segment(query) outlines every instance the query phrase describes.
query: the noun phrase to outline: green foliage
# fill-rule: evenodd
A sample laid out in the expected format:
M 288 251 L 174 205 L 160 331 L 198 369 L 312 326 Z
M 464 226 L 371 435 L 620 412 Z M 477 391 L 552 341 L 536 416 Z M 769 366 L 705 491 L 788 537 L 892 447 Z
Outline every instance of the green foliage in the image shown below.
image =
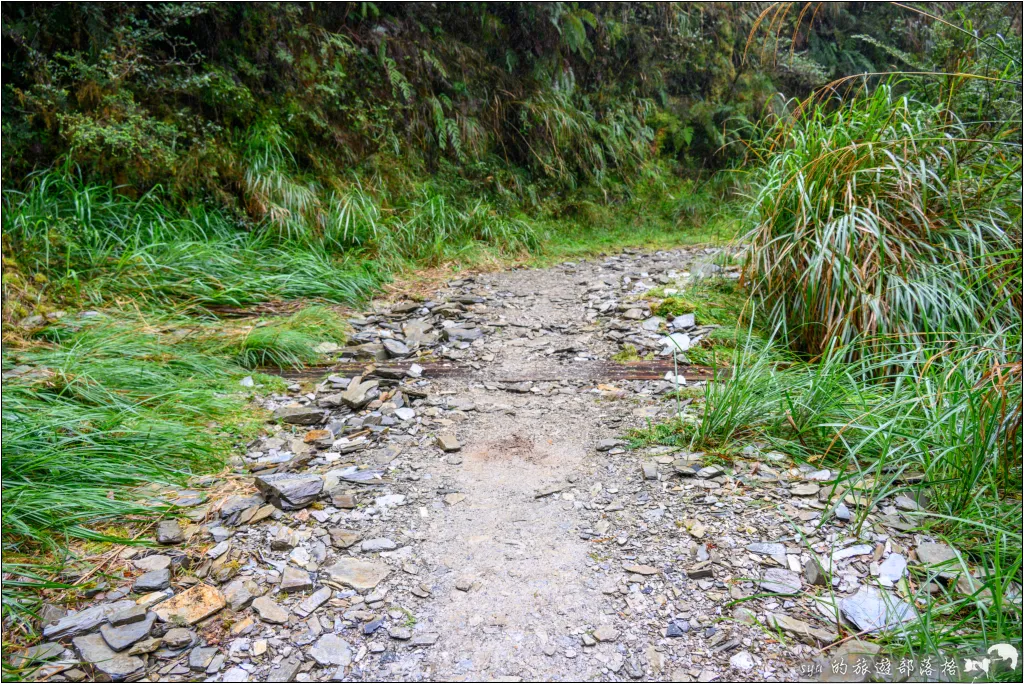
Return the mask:
M 674 317 L 688 313 L 693 313 L 696 309 L 696 304 L 689 300 L 674 296 L 670 296 L 663 300 L 654 308 L 653 313 L 659 316 L 666 317 Z
M 665 317 L 672 317 L 687 313 L 694 313 L 698 325 L 715 325 L 734 326 L 749 318 L 750 312 L 746 302 L 747 293 L 735 280 L 716 277 L 697 278 L 686 284 L 681 293 L 667 297 L 653 307 L 654 314 Z
M 124 318 L 90 312 L 67 316 L 42 331 L 29 347 L 3 350 L 2 538 L 5 568 L 12 570 L 3 580 L 3 617 L 8 626 L 30 617 L 44 589 L 82 590 L 60 582 L 65 563 L 74 559 L 67 546 L 75 542 L 129 542 L 133 524 L 141 524 L 172 511 L 173 490 L 188 483 L 190 476 L 218 469 L 233 450 L 252 440 L 262 427 L 265 412 L 254 410 L 237 382 L 243 373 L 223 344 L 225 331 L 177 317 Z M 281 325 L 312 339 L 340 339 L 344 334 L 336 317 L 319 308 L 298 312 Z M 256 375 L 257 382 L 269 388 L 283 389 L 279 379 Z M 279 360 L 289 351 L 267 344 L 263 350 Z
M 759 23 L 757 5 L 626 3 L 571 3 L 424 3 L 400 5 L 322 4 L 80 3 L 55 6 L 24 4 L 4 8 L 4 176 L 10 179 L 57 164 L 76 165 L 90 183 L 126 185 L 141 193 L 158 184 L 235 207 L 237 201 L 260 219 L 269 214 L 286 231 L 315 229 L 315 211 L 330 203 L 330 190 L 343 173 L 384 153 L 434 171 L 443 160 L 465 167 L 493 157 L 551 183 L 552 190 L 606 181 L 610 173 L 631 176 L 656 153 L 693 168 L 718 168 L 740 156 L 759 119 L 774 112 L 778 89 L 797 96 L 824 82 L 825 65 L 811 78 L 793 80 L 793 60 L 868 64 L 848 57 L 856 48 L 883 44 L 890 28 L 875 18 L 893 12 L 867 8 L 827 14 L 800 34 L 811 45 L 786 61 L 764 51 L 744 50 L 748 32 Z
M 1011 583 L 1019 579 L 1021 564 L 1021 379 L 1020 337 L 957 335 L 953 352 L 933 355 L 889 350 L 865 354 L 863 344 L 852 350 L 833 345 L 814 365 L 797 364 L 780 371 L 767 354 L 752 354 L 752 362 L 737 364 L 729 381 L 706 385 L 703 415 L 695 427 L 664 426 L 656 439 L 698 448 L 735 450 L 752 441 L 761 442 L 796 459 L 839 469 L 835 488 L 842 493 L 855 486 L 873 504 L 902 492 L 928 501 L 927 510 L 913 516 L 921 528 L 950 540 L 985 570 L 980 584 L 999 601 L 1013 601 Z M 975 650 L 987 643 L 1021 639 L 1021 613 L 1012 609 L 998 617 L 985 604 L 952 591 L 930 596 L 924 589 L 912 597 L 926 607 L 927 622 L 904 636 L 910 648 Z M 857 507 L 856 526 L 864 525 L 869 507 Z M 923 474 L 923 481 L 918 482 L 911 474 Z
M 251 368 L 271 366 L 283 368 L 289 367 L 296 368 L 315 363 L 323 357 L 318 348 L 324 342 L 343 344 L 347 333 L 343 321 L 336 312 L 321 306 L 309 306 L 290 316 L 265 322 L 258 322 L 241 330 L 230 330 L 226 332 L 210 333 L 200 342 L 200 346 L 216 355 L 231 358 L 242 367 Z
M 733 327 L 710 348 L 731 349 L 731 373 L 705 385 L 704 396 L 677 420 L 633 433 L 634 446 L 654 442 L 736 456 L 752 443 L 837 472 L 831 485 L 834 505 L 853 490 L 864 503 L 856 506 L 855 535 L 874 522 L 870 512 L 896 494 L 909 494 L 926 503 L 911 519 L 921 532 L 950 541 L 978 572 L 975 590 L 964 592 L 960 582 L 929 592 L 931 576 L 904 588 L 905 597 L 919 606 L 921 619 L 888 640 L 893 653 L 978 653 L 994 642 L 1021 643 L 1023 617 L 1020 609 L 1022 434 L 1022 289 L 1019 31 L 1002 36 L 938 20 L 909 7 L 909 16 L 926 17 L 917 27 L 932 50 L 909 52 L 901 44 L 907 24 L 895 26 L 893 42 L 857 35 L 858 49 L 841 39 L 841 28 L 857 25 L 850 5 L 816 7 L 839 40 L 828 42 L 828 28 L 810 34 L 811 51 L 837 76 L 869 67 L 885 56 L 930 73 L 909 75 L 903 80 L 848 79 L 805 101 L 776 123 L 751 150 L 765 166 L 756 172 L 749 256 L 744 268 L 753 306 L 778 326 L 770 341 Z M 775 5 L 762 13 L 769 34 L 782 35 L 782 19 L 793 5 Z M 667 301 L 666 310 L 698 309 L 703 298 L 686 291 L 685 300 Z M 988 6 L 979 9 L 987 25 L 1003 14 Z M 687 355 L 707 364 L 707 346 Z M 808 4 L 794 23 L 802 25 Z
M 244 397 L 211 392 L 211 387 L 224 391 L 236 370 L 218 358 L 200 352 L 187 342 L 177 342 L 148 330 L 103 317 L 82 317 L 45 329 L 51 346 L 4 354 L 4 374 L 18 366 L 31 366 L 31 372 L 6 376 L 3 386 L 3 541 L 5 553 L 31 550 L 31 542 L 57 543 L 64 537 L 97 538 L 90 525 L 124 516 L 152 514 L 155 504 L 130 488 L 140 485 L 181 483 L 189 473 L 206 471 L 219 462 L 217 446 L 229 441 L 223 433 L 204 428 L 211 421 L 224 422 L 223 431 L 246 420 L 233 414 L 244 406 Z
M 837 339 L 850 351 L 860 348 L 849 344 L 857 337 L 868 343 L 897 340 L 908 348 L 941 343 L 953 332 L 1021 331 L 1021 164 L 1007 149 L 1018 129 L 985 140 L 946 109 L 895 95 L 891 86 L 880 86 L 870 95 L 831 111 L 824 103 L 812 103 L 795 121 L 779 123 L 771 136 L 755 206 L 757 228 L 748 236 L 753 246 L 746 271 L 755 298 L 770 307 L 773 316 L 785 321 L 787 338 L 800 350 L 819 355 Z
M 619 352 L 618 352 L 611 357 L 612 361 L 623 364 L 640 361 L 641 358 L 637 349 L 633 344 L 624 344 Z
M 350 256 L 336 256 L 299 242 L 284 240 L 258 227 L 246 232 L 227 214 L 198 204 L 176 210 L 159 188 L 133 201 L 110 186 L 89 185 L 76 178 L 48 173 L 35 177 L 26 192 L 5 189 L 3 219 L 5 254 L 9 253 L 23 268 L 46 280 L 49 298 L 108 302 L 130 296 L 154 303 L 183 303 L 206 307 L 216 305 L 239 305 L 281 298 L 315 297 L 332 301 L 357 302 L 383 279 L 372 264 L 358 263 Z

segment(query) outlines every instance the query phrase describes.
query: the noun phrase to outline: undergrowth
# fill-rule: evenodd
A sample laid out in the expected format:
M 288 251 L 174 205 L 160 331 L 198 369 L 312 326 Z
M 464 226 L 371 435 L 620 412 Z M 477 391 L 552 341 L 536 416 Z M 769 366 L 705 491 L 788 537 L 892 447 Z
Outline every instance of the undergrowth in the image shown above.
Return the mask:
M 24 190 L 5 189 L 3 220 L 4 272 L 3 550 L 6 565 L 15 570 L 4 579 L 4 615 L 25 622 L 42 588 L 72 582 L 61 570 L 84 543 L 122 541 L 168 508 L 143 486 L 185 484 L 191 475 L 219 470 L 229 454 L 261 428 L 261 414 L 247 407 L 249 396 L 237 383 L 244 373 L 266 366 L 299 367 L 323 360 L 322 348 L 345 343 L 347 330 L 333 303 L 360 303 L 395 273 L 423 266 L 461 267 L 492 258 L 549 260 L 625 246 L 668 245 L 695 230 L 679 221 L 673 202 L 658 204 L 651 195 L 623 188 L 622 204 L 601 207 L 598 226 L 579 213 L 559 218 L 553 208 L 542 208 L 532 220 L 451 186 L 430 182 L 399 196 L 385 187 L 351 186 L 320 234 L 306 229 L 282 233 L 280 223 L 256 222 L 206 204 L 185 202 L 158 187 L 134 200 L 117 187 L 86 184 L 78 176 L 52 172 L 36 175 Z M 262 318 L 245 317 L 249 305 L 290 300 L 301 302 L 295 314 Z M 643 235 L 629 229 L 635 215 L 652 209 Z M 220 318 L 225 307 L 243 318 Z
M 312 306 L 285 317 L 266 320 L 218 321 L 168 313 L 162 316 L 93 311 L 66 315 L 4 350 L 3 359 L 3 488 L 4 616 L 20 619 L 31 614 L 41 588 L 61 582 L 61 568 L 74 557 L 70 549 L 84 542 L 125 541 L 132 531 L 170 510 L 168 502 L 153 495 L 154 485 L 184 486 L 193 475 L 220 470 L 228 456 L 263 430 L 266 414 L 250 405 L 251 393 L 238 383 L 243 376 L 252 375 L 259 387 L 283 389 L 282 380 L 248 370 L 260 366 L 297 366 L 322 359 L 318 346 L 323 342 L 342 343 L 347 332 L 341 318 L 329 308 Z
M 731 372 L 707 383 L 704 394 L 676 420 L 632 433 L 633 445 L 660 443 L 734 457 L 755 445 L 835 472 L 833 508 L 851 488 L 857 491 L 852 534 L 877 530 L 867 516 L 880 514 L 897 494 L 908 494 L 924 505 L 910 515 L 916 533 L 948 542 L 963 554 L 963 571 L 974 579 L 947 584 L 919 573 L 897 590 L 919 608 L 921 618 L 903 632 L 883 635 L 895 653 L 975 655 L 994 643 L 1022 644 L 1022 380 L 1020 132 L 1014 121 L 963 123 L 945 107 L 956 94 L 935 105 L 896 95 L 893 85 L 885 84 L 851 103 L 809 101 L 781 124 L 757 152 L 767 162 L 756 185 L 750 253 L 743 270 L 751 301 L 769 334 L 730 326 L 720 329 L 732 349 Z M 697 297 L 685 291 L 660 303 L 667 313 L 689 311 L 701 318 L 701 301 L 714 302 L 713 292 Z M 735 312 L 723 308 L 723 327 Z

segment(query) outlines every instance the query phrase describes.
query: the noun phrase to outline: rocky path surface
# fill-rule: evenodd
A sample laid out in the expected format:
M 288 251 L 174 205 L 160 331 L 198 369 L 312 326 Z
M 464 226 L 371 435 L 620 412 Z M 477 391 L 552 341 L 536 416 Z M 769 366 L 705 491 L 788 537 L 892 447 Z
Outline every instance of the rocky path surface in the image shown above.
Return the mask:
M 260 399 L 276 415 L 271 434 L 251 446 L 229 477 L 200 479 L 194 489 L 169 493 L 180 514 L 155 530 L 162 548 L 123 552 L 122 583 L 113 579 L 92 605 L 66 615 L 50 606 L 45 638 L 34 654 L 56 658 L 40 673 L 57 682 L 97 678 L 162 681 L 621 680 L 801 680 L 801 667 L 842 636 L 912 619 L 912 608 L 887 590 L 905 580 L 907 561 L 940 562 L 949 548 L 899 537 L 900 516 L 916 501 L 886 502 L 858 535 L 848 524 L 857 493 L 835 492 L 833 472 L 795 465 L 756 445 L 727 467 L 685 450 L 661 447 L 629 451 L 620 439 L 630 428 L 670 418 L 680 405 L 665 396 L 683 379 L 628 380 L 607 378 L 608 359 L 627 343 L 671 365 L 670 333 L 679 348 L 698 343 L 711 330 L 686 315 L 669 321 L 652 316 L 642 296 L 655 286 L 671 290 L 715 271 L 713 250 L 629 254 L 542 270 L 515 270 L 452 281 L 425 300 L 380 304 L 356 320 L 351 346 L 329 351 L 348 368 Z M 841 649 L 876 652 L 873 644 L 847 639 Z

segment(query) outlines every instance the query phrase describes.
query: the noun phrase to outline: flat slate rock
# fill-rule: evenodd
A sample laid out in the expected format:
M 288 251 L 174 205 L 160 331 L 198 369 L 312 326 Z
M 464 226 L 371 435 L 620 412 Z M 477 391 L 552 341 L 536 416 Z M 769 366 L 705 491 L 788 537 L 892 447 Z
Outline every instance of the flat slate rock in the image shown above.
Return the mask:
M 100 634 L 111 649 L 120 652 L 149 635 L 157 617 L 155 613 L 149 612 L 142 621 L 134 622 L 120 626 L 114 626 L 108 623 L 100 627 Z
M 390 568 L 382 563 L 346 557 L 339 560 L 325 570 L 328 581 L 360 591 L 371 590 L 390 574 Z
M 329 587 L 322 587 L 293 608 L 293 612 L 300 617 L 305 618 L 313 613 L 330 598 L 333 592 Z
M 352 663 L 352 648 L 343 638 L 335 634 L 330 633 L 322 635 L 308 652 L 321 666 L 332 665 L 343 667 Z
M 761 589 L 771 593 L 787 595 L 794 595 L 800 593 L 802 586 L 802 582 L 800 576 L 796 573 L 792 571 L 778 568 L 771 568 L 766 570 L 760 582 Z
M 176 520 L 165 520 L 158 523 L 156 538 L 157 542 L 161 544 L 176 544 L 181 543 L 184 539 L 182 528 Z
M 537 489 L 534 493 L 534 498 L 542 498 L 552 494 L 561 492 L 571 487 L 571 485 L 567 483 L 558 483 L 556 484 L 547 485 Z
M 292 682 L 299 671 L 302 664 L 301 655 L 292 655 L 282 661 L 271 669 L 265 680 L 268 682 Z
M 283 624 L 287 623 L 289 614 L 282 606 L 272 599 L 266 596 L 262 596 L 255 599 L 252 603 L 252 607 L 259 615 L 264 622 L 275 624 Z
M 361 545 L 361 551 L 371 553 L 375 553 L 394 550 L 397 548 L 397 544 L 393 540 L 386 538 L 376 538 L 363 541 Z
M 96 605 L 64 617 L 54 624 L 44 627 L 43 636 L 49 640 L 54 640 L 77 636 L 94 630 L 106 621 L 111 616 L 136 606 L 135 602 L 130 600 L 124 600 L 112 603 Z
M 395 339 L 385 339 L 381 341 L 389 356 L 394 357 L 403 357 L 409 355 L 412 350 L 407 345 L 400 341 Z
M 814 483 L 802 483 L 792 487 L 790 491 L 794 496 L 800 496 L 804 497 L 817 495 L 820 490 L 820 486 Z
M 226 606 L 226 600 L 223 594 L 216 588 L 206 584 L 200 583 L 186 590 L 155 606 L 153 610 L 162 622 L 180 622 L 190 625 L 194 624 L 217 612 Z
M 281 422 L 300 425 L 314 425 L 321 422 L 325 413 L 323 409 L 315 406 L 284 406 L 275 410 L 273 415 L 275 419 Z
M 119 612 L 110 616 L 109 621 L 112 626 L 120 626 L 142 621 L 147 617 L 149 613 L 145 607 L 138 605 Z
M 140 593 L 148 593 L 161 590 L 170 586 L 170 568 L 163 568 L 146 572 L 135 580 L 133 587 L 133 591 Z
M 776 614 L 768 613 L 767 622 L 769 626 L 780 629 L 796 636 L 804 641 L 811 641 L 826 644 L 832 643 L 840 637 L 835 631 L 815 627 L 808 623 L 784 614 Z
M 832 562 L 836 562 L 857 556 L 870 554 L 875 550 L 872 544 L 859 544 L 847 547 L 834 552 L 830 555 Z
M 11 663 L 15 668 L 35 667 L 34 675 L 41 681 L 50 676 L 79 663 L 73 652 L 58 642 L 43 642 L 20 651 L 11 655 Z
M 208 647 L 196 647 L 191 650 L 188 658 L 189 668 L 194 671 L 204 671 L 211 663 L 220 650 L 214 646 Z
M 337 472 L 339 479 L 356 484 L 371 485 L 383 484 L 382 472 L 370 469 L 359 469 L 355 467 L 351 467 Z
M 304 591 L 312 589 L 312 581 L 307 571 L 300 568 L 289 565 L 284 570 L 281 577 L 280 588 L 281 592 L 288 593 Z
M 231 609 L 237 611 L 243 609 L 251 603 L 253 596 L 251 592 L 244 581 L 240 579 L 236 579 L 224 586 L 223 593 L 226 600 Z
M 407 344 L 415 346 L 422 346 L 432 344 L 436 341 L 437 335 L 433 330 L 433 326 L 429 321 L 419 320 L 412 320 L 403 324 L 402 329 Z
M 786 554 L 786 548 L 784 544 L 780 543 L 758 542 L 754 542 L 745 547 L 747 551 L 760 555 L 775 556 L 780 556 L 784 557 Z
M 861 632 L 872 632 L 892 630 L 916 619 L 914 608 L 890 592 L 882 592 L 875 588 L 864 586 L 853 596 L 844 598 L 839 601 L 839 607 L 843 617 L 850 621 Z
M 145 572 L 169 568 L 171 564 L 171 557 L 164 555 L 156 554 L 133 560 L 132 563 L 138 569 Z
M 462 446 L 458 439 L 453 434 L 442 434 L 437 436 L 436 441 L 437 446 L 446 452 L 452 452 L 460 450 Z
M 257 487 L 272 504 L 284 510 L 295 510 L 303 508 L 311 503 L 319 496 L 323 489 L 324 481 L 321 476 L 312 474 L 279 473 L 255 477 L 255 483 Z
M 376 392 L 372 392 L 379 386 L 377 380 L 367 380 L 358 382 L 352 381 L 346 390 L 342 393 L 340 398 L 343 403 L 350 408 L 358 410 L 371 401 Z
M 917 546 L 915 551 L 919 561 L 926 566 L 934 566 L 943 570 L 938 574 L 945 578 L 950 578 L 960 573 L 961 567 L 958 552 L 947 544 L 936 542 L 923 542 Z
M 422 633 L 414 636 L 408 643 L 414 647 L 422 647 L 434 645 L 439 640 L 439 633 Z
M 107 678 L 112 681 L 124 681 L 142 672 L 145 667 L 145 662 L 142 658 L 116 652 L 109 647 L 102 636 L 97 633 L 77 637 L 73 640 L 73 644 L 78 652 L 81 659 Z
M 878 569 L 878 575 L 879 583 L 887 587 L 893 586 L 906 574 L 907 564 L 905 557 L 900 554 L 892 553 L 880 565 Z
M 340 528 L 330 528 L 329 533 L 332 546 L 343 549 L 349 548 L 361 540 L 361 535 L 357 532 Z
M 483 330 L 476 328 L 468 328 L 457 326 L 444 329 L 443 334 L 446 340 L 450 342 L 471 342 L 484 336 Z

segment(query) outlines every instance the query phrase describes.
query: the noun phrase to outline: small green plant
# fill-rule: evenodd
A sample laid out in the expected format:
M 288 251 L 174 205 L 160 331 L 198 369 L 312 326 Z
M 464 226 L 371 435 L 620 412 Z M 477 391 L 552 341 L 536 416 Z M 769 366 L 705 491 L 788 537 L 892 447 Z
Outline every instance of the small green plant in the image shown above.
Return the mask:
M 611 358 L 614 362 L 623 364 L 627 363 L 636 362 L 641 359 L 639 352 L 635 346 L 627 343 L 623 345 L 619 352 L 615 353 Z
M 692 301 L 680 297 L 672 296 L 663 300 L 655 307 L 653 311 L 656 315 L 667 318 L 695 312 L 697 307 Z

